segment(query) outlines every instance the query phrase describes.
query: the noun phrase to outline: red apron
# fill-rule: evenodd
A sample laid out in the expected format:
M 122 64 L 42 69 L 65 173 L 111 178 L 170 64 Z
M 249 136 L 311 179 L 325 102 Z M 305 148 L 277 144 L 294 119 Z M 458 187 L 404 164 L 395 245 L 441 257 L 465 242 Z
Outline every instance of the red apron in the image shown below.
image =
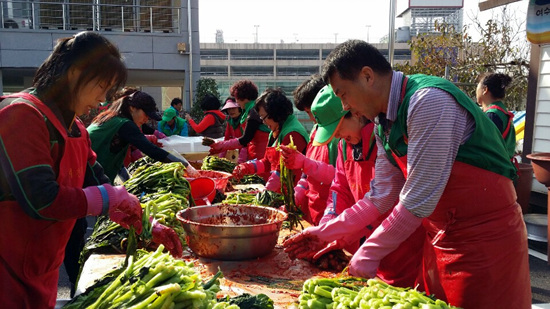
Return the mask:
M 264 157 L 267 162 L 269 162 L 270 166 L 270 171 L 267 170 L 262 174 L 259 175 L 262 176 L 266 182 L 268 181 L 270 177 L 272 172 L 279 170 L 280 161 L 280 154 L 276 149 L 276 147 L 266 147 Z
M 395 250 L 382 259 L 377 270 L 377 277 L 389 284 L 400 287 L 415 287 L 418 281 L 418 276 L 421 268 L 422 254 L 422 248 L 424 244 L 425 234 L 425 229 L 421 226 L 412 234 Z M 363 198 L 366 193 L 370 190 L 370 182 L 374 175 L 374 168 L 376 156 L 372 154 L 369 160 L 357 162 L 350 153 L 353 153 L 353 149 L 348 146 L 347 153 L 347 157 L 344 165 L 349 184 L 356 201 Z M 363 154 L 368 153 L 368 148 L 370 143 L 365 142 L 371 137 L 373 128 L 369 130 L 362 132 L 363 144 Z M 379 217 L 371 225 L 373 231 L 382 223 L 391 212 L 393 208 Z M 405 170 L 401 169 L 406 176 L 406 164 L 404 164 Z M 376 148 L 373 153 L 376 154 Z M 367 235 L 367 239 L 371 234 Z
M 423 276 L 426 292 L 447 301 L 452 305 L 464 308 L 509 308 L 514 309 L 531 308 L 531 289 L 530 285 L 527 234 L 520 207 L 516 202 L 516 196 L 512 181 L 504 176 L 460 162 L 455 161 L 447 185 L 435 210 L 423 223 L 427 233 L 423 254 Z
M 263 158 L 268 144 L 269 132 L 264 132 L 258 129 L 255 133 L 253 139 L 249 143 L 246 148 L 248 152 L 248 160 L 259 159 Z
M 0 202 L 0 216 L 5 233 L 0 233 L 0 302 L 3 308 L 54 308 L 56 302 L 59 267 L 63 261 L 65 247 L 70 235 L 76 219 L 61 221 L 39 220 L 27 216 L 16 201 Z M 56 181 L 61 185 L 79 187 L 83 185 L 89 147 L 85 128 L 79 120 L 75 120 L 82 134 L 80 138 L 68 138 L 66 129 L 62 125 L 50 109 L 35 97 L 27 93 L 19 93 L 7 97 L 20 97 L 32 102 L 37 109 L 50 121 L 61 134 L 65 142 L 64 153 L 60 163 L 59 174 Z
M 308 177 L 307 180 L 309 189 L 305 193 L 307 197 L 308 201 L 307 209 L 301 209 L 304 214 L 304 220 L 313 225 L 318 225 L 324 214 L 328 197 L 331 182 L 323 183 L 316 181 L 311 177 Z M 310 140 L 306 153 L 306 157 L 310 159 L 329 164 L 329 159 L 328 146 L 312 146 Z
M 422 222 L 427 234 L 423 250 L 421 282 L 426 292 L 453 305 L 467 309 L 472 308 L 507 308 L 514 309 L 531 308 L 531 295 L 526 227 L 519 206 L 516 202 L 516 196 L 512 181 L 504 176 L 461 162 L 455 161 L 446 187 L 433 213 Z M 399 167 L 406 167 L 406 156 L 400 158 L 394 155 Z

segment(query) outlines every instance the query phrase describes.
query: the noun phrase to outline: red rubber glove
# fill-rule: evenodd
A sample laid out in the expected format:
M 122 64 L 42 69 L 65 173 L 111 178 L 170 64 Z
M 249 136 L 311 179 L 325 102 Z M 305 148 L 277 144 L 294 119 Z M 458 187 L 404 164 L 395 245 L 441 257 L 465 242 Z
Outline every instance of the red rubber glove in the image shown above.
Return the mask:
M 154 135 L 145 135 L 146 139 L 153 144 L 159 147 L 162 147 L 163 145 L 162 143 L 158 142 L 158 138 Z
M 227 150 L 240 149 L 242 146 L 237 138 L 236 138 L 224 141 L 220 141 L 210 145 L 210 149 L 209 153 L 211 154 L 215 154 L 220 153 L 225 150 Z
M 256 174 L 260 174 L 264 172 L 265 168 L 264 163 L 260 160 L 252 160 L 238 165 L 235 167 L 232 173 L 233 177 L 238 180 L 242 179 L 245 175 Z
M 124 186 L 112 186 L 108 184 L 104 184 L 100 186 L 93 186 L 83 189 L 87 199 L 88 209 L 87 214 L 95 216 L 108 213 L 110 219 L 114 222 L 119 224 L 125 228 L 133 226 L 138 234 L 141 234 L 142 228 L 142 209 L 139 201 L 136 196 L 128 193 Z
M 157 244 L 163 244 L 166 249 L 170 252 L 172 256 L 177 257 L 181 257 L 183 252 L 182 245 L 180 240 L 176 232 L 172 229 L 164 225 L 159 223 L 155 220 L 153 220 L 152 225 L 152 241 Z

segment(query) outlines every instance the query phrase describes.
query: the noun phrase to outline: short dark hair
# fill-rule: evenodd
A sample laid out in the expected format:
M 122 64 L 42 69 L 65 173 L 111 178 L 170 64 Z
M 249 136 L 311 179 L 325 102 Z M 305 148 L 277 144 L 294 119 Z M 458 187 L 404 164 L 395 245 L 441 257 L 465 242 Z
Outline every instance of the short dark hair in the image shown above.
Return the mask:
M 310 78 L 306 80 L 301 84 L 293 91 L 294 103 L 295 106 L 298 110 L 303 111 L 307 108 L 311 108 L 313 102 L 317 94 L 326 84 L 322 78 L 319 74 L 313 74 Z
M 219 99 L 215 96 L 211 94 L 206 94 L 202 100 L 201 103 L 201 109 L 205 111 L 210 110 L 217 110 L 220 108 L 221 104 Z
M 487 87 L 492 96 L 497 99 L 503 99 L 505 96 L 506 87 L 511 83 L 512 79 L 509 75 L 501 73 L 482 73 L 478 79 L 478 82 Z
M 390 64 L 377 48 L 367 42 L 359 40 L 349 40 L 335 47 L 327 57 L 322 67 L 322 76 L 325 83 L 329 84 L 332 76 L 336 73 L 343 79 L 348 80 L 353 80 L 359 73 L 363 67 L 368 66 L 376 73 L 384 75 L 393 72 Z
M 258 97 L 258 88 L 252 81 L 248 80 L 240 80 L 233 84 L 230 89 L 230 95 L 236 98 L 237 99 L 247 99 L 251 101 L 256 100 Z
M 179 105 L 177 104 L 183 104 L 183 103 L 182 99 L 178 98 L 174 98 L 173 100 L 172 98 L 171 104 L 170 102 L 171 106 Z
M 291 101 L 287 97 L 283 90 L 279 88 L 276 89 L 272 88 L 268 88 L 259 96 L 254 107 L 256 111 L 259 111 L 260 106 L 264 108 L 269 118 L 276 122 L 281 126 L 285 122 L 289 115 L 293 114 L 293 106 Z
M 75 98 L 80 90 L 88 83 L 95 80 L 110 85 L 114 79 L 113 89 L 118 89 L 125 84 L 127 77 L 127 70 L 117 47 L 100 34 L 90 31 L 84 31 L 69 37 L 59 39 L 51 54 L 41 65 L 34 76 L 33 85 L 40 97 L 45 101 L 56 102 L 61 109 L 70 109 L 72 104 L 76 102 Z M 76 82 L 75 88 L 70 91 L 68 73 L 73 68 L 77 68 L 82 72 Z

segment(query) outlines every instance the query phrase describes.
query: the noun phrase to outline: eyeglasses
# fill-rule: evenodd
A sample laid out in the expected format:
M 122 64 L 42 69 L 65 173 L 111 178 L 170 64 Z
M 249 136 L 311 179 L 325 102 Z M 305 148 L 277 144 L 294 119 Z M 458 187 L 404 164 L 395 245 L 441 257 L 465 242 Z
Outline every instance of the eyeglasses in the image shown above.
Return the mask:
M 260 116 L 260 120 L 262 121 L 266 121 L 264 120 L 270 118 L 269 115 L 266 114 L 265 116 Z

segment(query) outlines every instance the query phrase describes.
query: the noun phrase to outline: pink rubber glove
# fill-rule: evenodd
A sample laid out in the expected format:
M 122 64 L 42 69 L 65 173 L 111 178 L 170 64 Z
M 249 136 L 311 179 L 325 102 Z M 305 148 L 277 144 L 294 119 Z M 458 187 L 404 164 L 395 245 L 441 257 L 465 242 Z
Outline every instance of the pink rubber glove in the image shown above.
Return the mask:
M 238 161 L 236 162 L 240 163 L 238 164 L 246 162 L 248 159 L 248 149 L 246 148 L 241 148 L 239 151 Z
M 359 201 L 351 207 L 347 209 L 337 217 L 321 225 L 308 228 L 302 232 L 288 239 L 283 243 L 284 251 L 288 253 L 291 258 L 314 259 L 329 251 L 343 248 L 352 244 L 365 235 L 368 231 L 367 226 L 381 215 L 378 210 L 371 201 L 365 198 Z
M 133 162 L 143 157 L 144 156 L 142 152 L 138 149 L 136 149 L 132 151 L 130 155 L 131 159 L 131 162 Z
M 242 179 L 245 175 L 256 174 L 260 174 L 264 172 L 265 171 L 265 167 L 262 161 L 260 160 L 252 160 L 238 165 L 235 167 L 232 173 L 233 177 L 238 180 Z
M 313 177 L 317 181 L 321 183 L 330 183 L 334 178 L 335 173 L 335 169 L 333 165 L 319 161 L 313 160 L 307 157 L 301 153 L 284 145 L 280 145 L 281 151 L 285 165 L 290 169 L 303 169 L 303 172 L 309 177 Z
M 177 257 L 181 257 L 183 252 L 182 245 L 180 240 L 176 232 L 172 229 L 164 225 L 159 223 L 155 219 L 152 222 L 152 241 L 157 244 L 163 244 L 166 249 L 170 252 L 172 256 Z
M 303 164 L 303 173 L 320 183 L 324 183 L 328 184 L 332 183 L 335 176 L 335 168 L 333 165 L 319 161 L 313 160 L 306 157 Z
M 391 213 L 373 233 L 354 255 L 350 262 L 349 272 L 351 275 L 366 278 L 373 278 L 376 274 L 380 261 L 387 255 L 393 251 L 415 231 L 420 225 L 423 219 L 415 216 L 400 203 L 398 204 Z M 422 251 L 422 248 L 417 249 Z
M 296 205 L 302 209 L 306 207 L 308 207 L 308 199 L 306 193 L 306 192 L 308 188 L 307 180 L 307 176 L 303 173 L 302 176 L 297 184 L 294 189 L 294 197 Z
M 209 154 L 216 154 L 221 152 L 225 150 L 239 149 L 243 147 L 242 146 L 237 138 L 236 138 L 224 141 L 220 141 L 210 145 L 210 149 Z
M 298 169 L 302 169 L 304 165 L 304 161 L 307 159 L 306 156 L 296 150 L 284 145 L 280 145 L 281 153 L 283 157 L 284 163 L 286 167 L 292 170 Z
M 155 130 L 153 134 L 153 135 L 157 137 L 157 139 L 163 139 L 167 137 L 165 134 L 157 130 Z
M 265 186 L 265 189 L 271 191 L 278 193 L 282 193 L 281 192 L 280 173 L 277 171 L 271 171 L 268 179 Z
M 85 188 L 83 190 L 86 196 L 88 208 L 87 214 L 90 215 L 95 216 L 108 213 L 110 218 L 113 222 L 117 223 L 126 228 L 133 226 L 138 234 L 141 234 L 142 228 L 142 209 L 139 201 L 136 196 L 128 193 L 124 186 L 112 186 L 108 184 L 104 184 L 100 186 L 93 186 Z
M 145 135 L 146 139 L 153 144 L 159 147 L 162 147 L 163 145 L 162 143 L 158 142 L 158 138 L 154 135 Z

